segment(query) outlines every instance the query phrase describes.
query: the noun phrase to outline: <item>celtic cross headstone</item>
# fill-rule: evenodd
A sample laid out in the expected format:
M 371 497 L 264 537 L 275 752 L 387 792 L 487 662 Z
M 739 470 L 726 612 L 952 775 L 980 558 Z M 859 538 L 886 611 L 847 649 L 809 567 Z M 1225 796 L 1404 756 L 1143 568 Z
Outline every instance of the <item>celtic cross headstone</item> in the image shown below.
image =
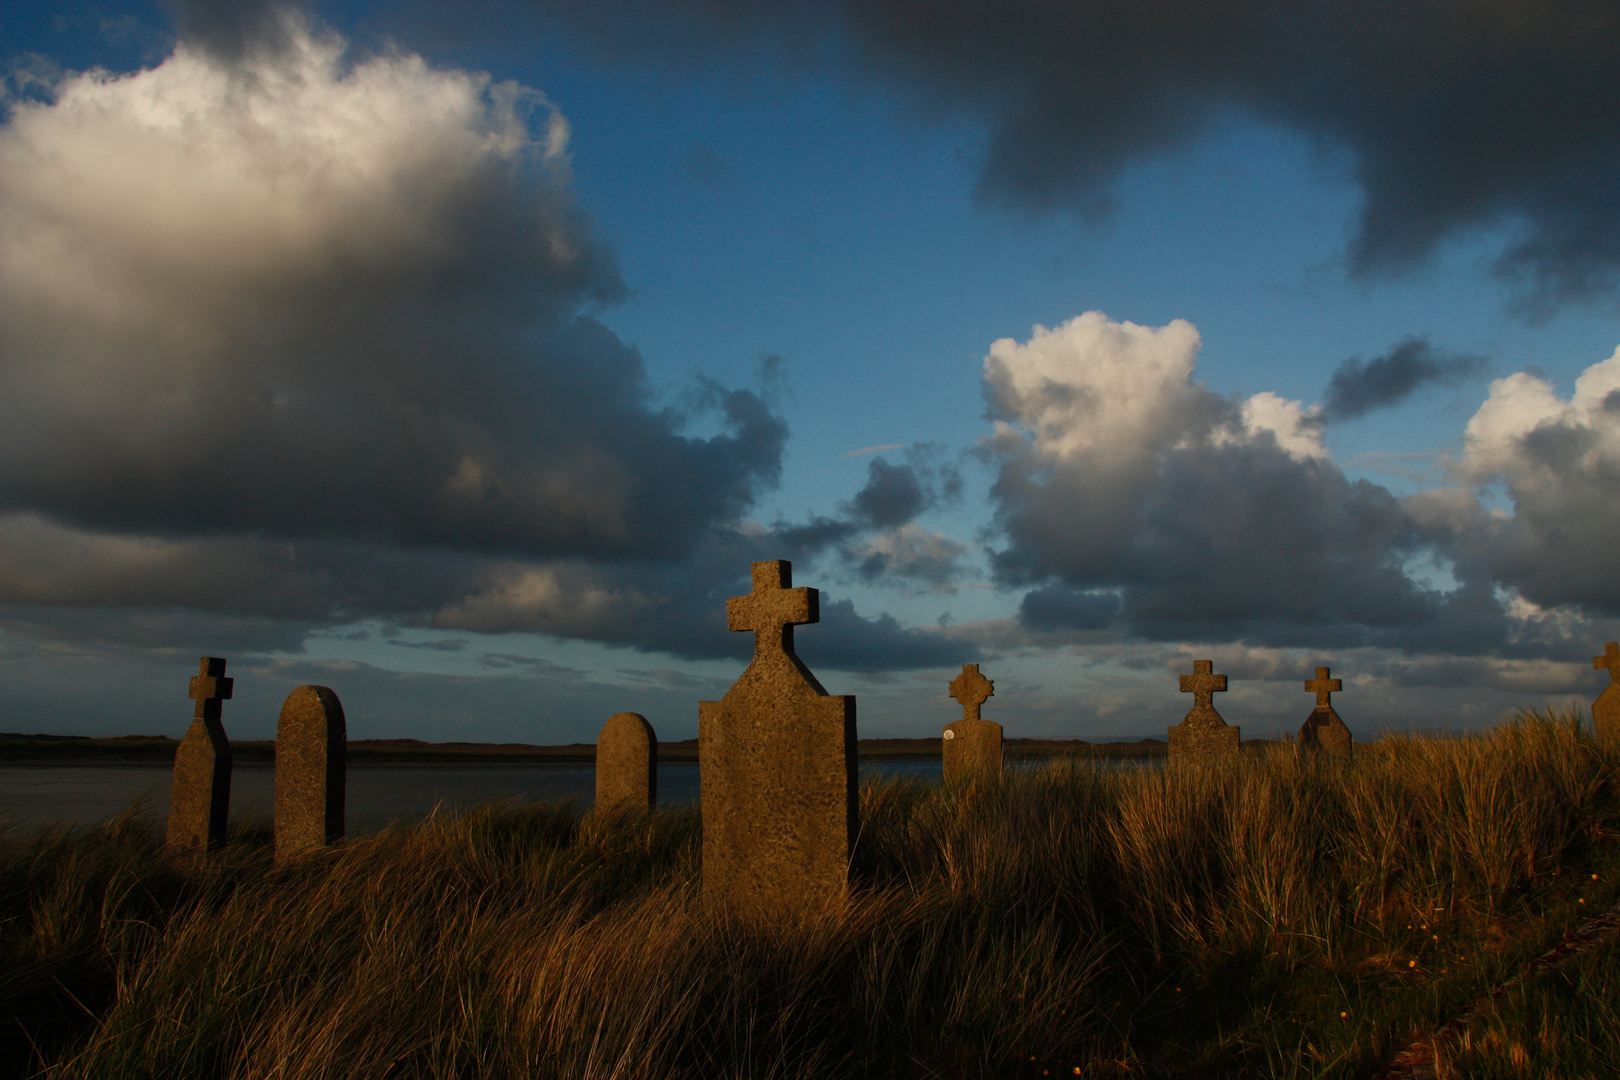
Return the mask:
M 971 774 L 984 775 L 1001 770 L 1003 762 L 1003 729 L 1001 725 L 981 719 L 981 706 L 994 692 L 994 683 L 982 675 L 977 664 L 964 664 L 962 671 L 949 685 L 950 696 L 963 705 L 963 718 L 944 728 L 942 747 L 943 779 L 948 783 Z

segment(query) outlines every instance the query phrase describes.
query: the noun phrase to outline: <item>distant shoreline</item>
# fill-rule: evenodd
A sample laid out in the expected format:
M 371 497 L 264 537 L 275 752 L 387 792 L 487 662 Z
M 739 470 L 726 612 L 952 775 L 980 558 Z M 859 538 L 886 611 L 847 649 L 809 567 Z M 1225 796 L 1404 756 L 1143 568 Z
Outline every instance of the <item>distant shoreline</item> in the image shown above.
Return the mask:
M 432 743 L 411 739 L 350 740 L 347 749 L 349 764 L 357 766 L 392 764 L 431 765 L 546 765 L 595 763 L 595 744 L 549 746 L 515 743 L 490 744 L 461 742 Z M 172 762 L 178 740 L 165 736 L 128 736 L 108 738 L 0 733 L 0 765 L 127 764 L 163 764 Z M 1168 748 L 1163 740 L 1147 739 L 1136 742 L 1089 743 L 1083 740 L 1008 739 L 1003 744 L 1007 760 L 1056 758 L 1151 759 L 1164 757 Z M 858 755 L 861 761 L 938 761 L 941 755 L 939 738 L 923 739 L 865 739 L 858 741 Z M 273 740 L 232 741 L 233 760 L 243 763 L 274 762 Z M 659 744 L 659 760 L 666 763 L 697 762 L 697 739 Z

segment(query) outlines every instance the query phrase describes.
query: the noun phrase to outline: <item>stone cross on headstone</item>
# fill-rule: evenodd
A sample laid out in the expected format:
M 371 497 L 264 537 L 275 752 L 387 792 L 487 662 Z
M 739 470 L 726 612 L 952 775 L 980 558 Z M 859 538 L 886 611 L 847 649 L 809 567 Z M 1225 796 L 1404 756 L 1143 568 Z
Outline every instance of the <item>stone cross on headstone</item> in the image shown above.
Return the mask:
M 983 720 L 980 715 L 981 706 L 994 692 L 994 683 L 982 675 L 977 664 L 964 664 L 962 671 L 949 685 L 950 696 L 963 705 L 963 718 L 947 726 L 943 733 L 942 762 L 944 780 L 948 783 L 970 774 L 986 774 L 1001 769 L 1003 761 L 1003 729 L 1001 725 Z
M 611 716 L 601 730 L 596 746 L 595 769 L 596 790 L 595 808 L 604 810 L 616 807 L 626 809 L 649 809 L 656 799 L 657 761 L 658 744 L 655 732 L 646 718 L 637 713 L 625 712 Z
M 1594 670 L 1607 668 L 1610 674 L 1610 681 L 1593 704 L 1592 709 L 1595 729 L 1600 736 L 1620 735 L 1620 642 L 1607 642 L 1604 655 L 1592 659 Z
M 1300 749 L 1319 749 L 1335 756 L 1345 756 L 1351 753 L 1353 742 L 1351 733 L 1332 707 L 1331 696 L 1333 692 L 1342 691 L 1342 680 L 1329 678 L 1329 667 L 1316 667 L 1316 679 L 1304 681 L 1304 690 L 1314 692 L 1317 700 L 1315 708 L 1305 721 L 1299 732 L 1297 742 Z
M 331 689 L 321 686 L 299 686 L 287 697 L 279 717 L 275 747 L 274 798 L 274 851 L 276 863 L 284 862 L 303 853 L 335 842 L 344 836 L 346 762 L 346 723 L 340 700 Z
M 172 781 L 166 839 L 168 848 L 185 853 L 205 854 L 225 844 L 232 765 L 231 748 L 222 726 L 222 701 L 232 697 L 234 679 L 225 677 L 226 659 L 205 656 L 200 660 L 199 674 L 190 680 L 189 697 L 195 700 L 194 718 L 176 751 Z
M 1209 660 L 1196 660 L 1193 674 L 1180 676 L 1180 692 L 1194 694 L 1194 706 L 1180 724 L 1169 728 L 1169 746 L 1168 757 L 1170 761 L 1191 761 L 1222 756 L 1236 752 L 1240 744 L 1240 728 L 1227 724 L 1213 706 L 1212 693 L 1227 691 L 1227 675 L 1213 673 L 1213 662 Z
M 829 695 L 793 652 L 793 626 L 819 621 L 818 590 L 791 587 L 791 563 L 780 560 L 752 563 L 752 593 L 726 601 L 729 630 L 755 632 L 753 662 L 719 702 L 699 702 L 700 793 L 702 821 L 702 888 L 706 904 L 761 922 L 790 922 L 843 901 L 847 895 L 850 860 L 858 823 L 855 697 Z

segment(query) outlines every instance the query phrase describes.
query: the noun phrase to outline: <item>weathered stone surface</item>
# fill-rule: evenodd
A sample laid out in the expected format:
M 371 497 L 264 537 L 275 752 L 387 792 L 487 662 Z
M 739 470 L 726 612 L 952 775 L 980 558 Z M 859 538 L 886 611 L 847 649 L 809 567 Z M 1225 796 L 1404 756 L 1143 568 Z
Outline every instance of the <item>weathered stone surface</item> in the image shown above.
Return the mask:
M 189 696 L 196 701 L 193 720 L 177 749 L 171 788 L 166 843 L 171 850 L 203 854 L 225 844 L 232 764 L 231 747 L 222 727 L 222 702 L 232 696 L 233 680 L 224 676 L 226 659 L 203 656 L 200 661 L 199 674 L 191 679 Z
M 785 560 L 752 563 L 752 594 L 727 600 L 728 629 L 756 633 L 752 663 L 720 702 L 700 702 L 699 751 L 702 824 L 702 889 L 707 904 L 756 921 L 786 923 L 843 901 L 847 894 L 850 859 L 858 824 L 855 696 L 830 696 L 793 652 L 793 626 L 819 621 L 819 595 L 815 589 L 791 587 L 791 565 Z
M 1240 744 L 1240 728 L 1228 725 L 1213 706 L 1212 693 L 1227 691 L 1227 675 L 1213 673 L 1211 660 L 1196 660 L 1193 674 L 1180 676 L 1180 691 L 1194 694 L 1194 705 L 1181 723 L 1168 729 L 1169 742 L 1168 760 L 1172 762 L 1203 760 L 1236 753 Z
M 1316 693 L 1316 706 L 1301 728 L 1298 737 L 1300 749 L 1319 749 L 1333 756 L 1348 756 L 1352 753 L 1353 739 L 1351 733 L 1332 707 L 1331 693 L 1342 690 L 1342 680 L 1329 678 L 1329 667 L 1316 667 L 1316 678 L 1304 681 L 1304 690 Z
M 274 814 L 275 859 L 278 863 L 339 840 L 344 834 L 346 727 L 342 705 L 333 690 L 320 686 L 299 686 L 288 696 L 279 716 L 275 749 Z
M 1604 656 L 1593 657 L 1594 670 L 1608 668 L 1610 675 L 1610 682 L 1592 705 L 1595 730 L 1601 736 L 1607 737 L 1620 736 L 1620 643 L 1608 642 Z
M 983 702 L 993 695 L 994 683 L 980 674 L 977 664 L 964 664 L 962 672 L 949 684 L 950 696 L 963 704 L 963 718 L 944 728 L 942 752 L 943 775 L 945 782 L 950 783 L 971 774 L 984 775 L 1001 770 L 1003 762 L 1003 729 L 1001 725 L 981 719 L 980 713 Z
M 597 809 L 638 807 L 650 808 L 656 800 L 656 782 L 658 745 L 655 731 L 645 717 L 637 713 L 625 712 L 610 717 L 600 732 L 596 747 L 595 770 L 596 787 L 595 804 Z

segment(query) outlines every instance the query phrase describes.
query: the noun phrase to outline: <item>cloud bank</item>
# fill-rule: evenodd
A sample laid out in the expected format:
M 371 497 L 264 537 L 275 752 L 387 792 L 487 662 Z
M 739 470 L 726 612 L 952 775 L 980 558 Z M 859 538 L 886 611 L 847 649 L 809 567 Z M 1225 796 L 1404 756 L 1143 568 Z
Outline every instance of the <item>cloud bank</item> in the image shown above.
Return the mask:
M 788 427 L 760 393 L 702 381 L 669 405 L 650 386 L 640 355 L 590 315 L 625 292 L 610 253 L 594 239 L 570 189 L 567 121 L 539 92 L 473 72 L 435 68 L 403 51 L 353 59 L 342 40 L 291 12 L 231 16 L 193 4 L 185 38 L 160 65 L 120 77 L 94 72 L 62 77 L 47 100 L 13 102 L 0 135 L 0 604 L 44 606 L 91 636 L 119 637 L 114 612 L 173 608 L 315 626 L 378 615 L 453 630 L 534 630 L 697 657 L 747 652 L 723 630 L 694 636 L 683 623 L 715 619 L 731 589 L 746 588 L 748 560 L 784 555 L 774 535 L 743 530 L 743 515 L 779 477 Z M 857 500 L 863 529 L 902 527 L 929 499 L 909 467 L 874 462 L 874 485 Z M 823 609 L 866 643 L 856 666 L 915 663 L 930 641 L 831 601 Z M 718 434 L 685 434 L 700 414 Z
M 801 64 L 846 55 L 857 69 L 909 91 L 931 114 L 964 116 L 982 123 L 988 135 L 978 190 L 988 202 L 1036 212 L 1067 208 L 1098 217 L 1114 204 L 1114 183 L 1127 165 L 1189 145 L 1237 111 L 1349 152 L 1365 201 L 1345 255 L 1349 272 L 1360 277 L 1397 272 L 1427 258 L 1442 240 L 1479 227 L 1505 227 L 1510 234 L 1493 268 L 1529 312 L 1543 312 L 1572 299 L 1612 303 L 1620 275 L 1620 100 L 1612 91 L 1612 73 L 1620 63 L 1620 24 L 1606 0 L 1578 0 L 1548 5 L 1485 5 L 1458 0 L 1426 0 L 1396 5 L 1289 2 L 1211 4 L 1196 0 L 1109 0 L 1072 4 L 1017 0 L 924 4 L 879 0 L 828 5 L 737 0 L 628 0 L 587 6 L 540 0 L 543 8 L 616 58 L 667 63 L 689 56 L 711 63 L 718 45 L 768 42 Z
M 1152 329 L 1091 312 L 1023 341 L 998 340 L 984 361 L 984 388 L 995 429 L 980 449 L 997 470 L 992 496 L 1005 543 L 991 557 L 996 579 L 1005 587 L 1026 587 L 1020 621 L 1033 632 L 1068 631 L 1163 640 L 1245 641 L 1261 646 L 1378 647 L 1418 652 L 1533 655 L 1569 649 L 1572 636 L 1592 632 L 1580 620 L 1620 612 L 1620 571 L 1604 551 L 1620 517 L 1620 354 L 1587 370 L 1566 403 L 1543 381 L 1521 374 L 1499 381 L 1468 427 L 1458 473 L 1468 484 L 1398 499 L 1380 485 L 1345 477 L 1321 443 L 1320 410 L 1264 392 L 1241 402 L 1221 397 L 1194 381 L 1198 332 L 1183 320 Z M 1437 361 L 1427 348 L 1403 342 L 1389 355 L 1348 374 L 1342 367 L 1327 391 L 1339 410 L 1408 392 L 1422 382 L 1400 373 L 1475 370 L 1473 361 Z M 1514 510 L 1485 508 L 1490 485 L 1502 483 Z M 1444 565 L 1456 583 L 1438 586 L 1413 567 Z

